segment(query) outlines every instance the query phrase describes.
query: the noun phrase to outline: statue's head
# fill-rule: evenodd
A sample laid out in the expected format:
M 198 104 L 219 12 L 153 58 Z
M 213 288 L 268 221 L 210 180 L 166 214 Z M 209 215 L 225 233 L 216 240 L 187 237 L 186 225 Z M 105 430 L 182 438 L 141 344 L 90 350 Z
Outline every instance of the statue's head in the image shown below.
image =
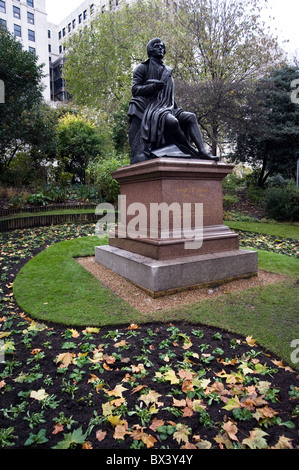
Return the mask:
M 147 46 L 147 51 L 148 57 L 163 58 L 166 53 L 166 49 L 165 45 L 161 39 L 159 38 L 155 38 L 150 41 L 149 42 Z

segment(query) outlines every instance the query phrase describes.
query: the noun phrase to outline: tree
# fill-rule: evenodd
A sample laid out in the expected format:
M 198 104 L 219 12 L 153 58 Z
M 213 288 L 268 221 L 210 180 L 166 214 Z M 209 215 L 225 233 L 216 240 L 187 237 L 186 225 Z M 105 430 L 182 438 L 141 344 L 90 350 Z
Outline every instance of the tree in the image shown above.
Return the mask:
M 89 162 L 97 156 L 103 156 L 105 150 L 104 146 L 105 138 L 93 122 L 85 116 L 71 114 L 69 113 L 61 118 L 57 127 L 58 151 L 58 156 L 62 171 L 72 174 L 75 181 L 77 180 L 81 183 L 85 184 L 86 172 Z
M 26 144 L 37 144 L 38 140 L 41 136 L 41 125 L 42 113 L 40 110 L 40 105 L 42 101 L 42 89 L 41 80 L 43 76 L 42 69 L 44 65 L 37 65 L 37 57 L 33 54 L 22 49 L 22 45 L 7 31 L 0 27 L 0 79 L 5 83 L 5 103 L 0 105 L 0 173 L 3 173 L 10 164 L 19 149 Z
M 267 0 L 182 0 L 178 15 L 181 26 L 184 30 L 190 46 L 190 51 L 186 56 L 184 63 L 177 71 L 182 83 L 177 85 L 178 98 L 183 105 L 187 106 L 189 97 L 192 96 L 192 105 L 201 126 L 204 130 L 212 148 L 212 153 L 216 154 L 219 147 L 226 139 L 232 128 L 240 126 L 243 120 L 243 106 L 254 82 L 282 61 L 283 54 L 279 47 L 276 39 L 271 36 L 260 19 L 260 11 L 267 4 Z
M 296 152 L 299 148 L 299 105 L 291 101 L 291 82 L 299 78 L 299 69 L 295 66 L 286 66 L 275 70 L 269 76 L 258 81 L 254 93 L 247 104 L 246 129 L 236 135 L 236 148 L 232 158 L 236 161 L 247 162 L 260 170 L 258 181 L 258 186 L 264 186 L 269 176 L 279 173 L 287 178 L 294 177 L 296 173 Z
M 133 68 L 138 62 L 146 59 L 146 45 L 152 37 L 163 35 L 165 42 L 170 34 L 175 35 L 175 28 L 171 26 L 172 16 L 164 2 L 156 0 L 142 0 L 123 7 L 116 11 L 109 11 L 97 14 L 91 25 L 79 33 L 72 36 L 66 44 L 67 56 L 65 67 L 65 77 L 68 89 L 77 104 L 103 109 L 109 109 L 111 113 L 116 112 L 120 104 L 126 102 L 130 99 Z

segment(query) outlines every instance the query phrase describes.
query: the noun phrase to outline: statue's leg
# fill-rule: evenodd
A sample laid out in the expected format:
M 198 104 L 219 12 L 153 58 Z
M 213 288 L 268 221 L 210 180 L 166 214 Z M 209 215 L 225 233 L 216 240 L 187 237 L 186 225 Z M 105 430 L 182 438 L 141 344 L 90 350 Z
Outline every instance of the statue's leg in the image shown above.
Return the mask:
M 197 119 L 194 113 L 182 112 L 178 117 L 179 122 L 182 127 L 188 129 L 191 139 L 195 144 L 198 149 L 200 154 L 200 158 L 218 161 L 220 157 L 215 157 L 210 154 L 205 148 L 205 147 L 201 131 L 198 124 Z
M 138 163 L 142 161 L 147 161 L 148 157 L 145 153 L 144 148 L 144 144 L 141 138 L 141 121 L 138 117 L 134 116 L 130 119 L 129 137 L 129 141 L 131 152 L 131 163 Z
M 185 148 L 183 149 L 189 151 L 194 158 L 198 157 L 196 149 L 191 146 L 190 143 L 182 129 L 178 120 L 175 116 L 170 113 L 169 113 L 166 118 L 165 125 L 166 125 L 167 133 L 172 144 L 173 143 L 178 143 L 178 145 L 181 145 Z

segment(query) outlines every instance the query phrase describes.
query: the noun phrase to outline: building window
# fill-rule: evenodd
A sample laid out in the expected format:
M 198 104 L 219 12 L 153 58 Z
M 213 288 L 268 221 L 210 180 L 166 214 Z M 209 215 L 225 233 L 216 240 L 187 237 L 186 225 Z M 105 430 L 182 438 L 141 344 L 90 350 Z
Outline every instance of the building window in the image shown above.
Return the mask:
M 51 45 L 49 43 L 48 48 L 48 52 L 51 53 Z
M 66 34 L 66 30 L 64 27 L 62 31 L 63 36 L 64 38 Z
M 61 55 L 62 51 L 62 45 L 60 45 L 59 48 L 59 52 Z
M 5 27 L 3 28 L 7 29 L 7 24 L 6 20 L 5 20 L 1 18 L 0 19 L 0 26 Z
M 72 28 L 75 29 L 76 27 L 76 20 L 75 18 L 72 22 Z
M 87 18 L 87 10 L 84 10 L 83 15 L 83 20 L 86 20 Z
M 21 26 L 16 24 L 14 24 L 14 35 L 18 37 L 19 37 L 23 36 L 21 34 Z
M 61 40 L 62 36 L 62 32 L 60 30 L 58 36 L 59 36 L 59 40 Z
M 13 15 L 15 18 L 20 19 L 21 17 L 20 8 L 15 6 L 13 6 Z
M 69 23 L 68 26 L 68 32 L 71 32 L 71 23 Z
M 51 32 L 52 31 L 48 30 L 48 38 L 51 39 Z
M 28 30 L 28 40 L 34 42 L 35 42 L 35 31 L 31 30 Z
M 90 7 L 90 14 L 92 15 L 94 12 L 94 4 L 91 4 Z
M 5 2 L 6 1 L 0 0 L 0 12 L 5 13 L 6 13 L 6 9 Z
M 34 14 L 30 12 L 27 12 L 27 21 L 29 24 L 33 24 L 34 26 Z
M 34 0 L 27 0 L 27 4 L 28 6 L 33 8 L 34 6 Z
M 36 49 L 33 47 L 29 46 L 29 52 L 33 54 L 34 55 L 36 55 Z
M 80 14 L 78 18 L 79 24 L 83 23 L 82 22 L 82 14 Z

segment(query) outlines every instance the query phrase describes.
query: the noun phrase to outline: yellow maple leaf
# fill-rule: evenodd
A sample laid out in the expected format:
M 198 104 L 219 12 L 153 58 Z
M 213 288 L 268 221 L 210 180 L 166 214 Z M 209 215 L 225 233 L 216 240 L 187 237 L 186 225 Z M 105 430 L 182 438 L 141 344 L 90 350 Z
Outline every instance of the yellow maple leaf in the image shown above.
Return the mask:
M 119 384 L 111 391 L 104 390 L 109 396 L 122 397 L 122 393 L 127 390 L 127 389 L 120 384 Z
M 178 384 L 180 380 L 177 378 L 174 370 L 170 369 L 164 375 L 165 380 L 169 381 L 172 384 Z
M 189 439 L 188 440 L 188 436 L 191 434 L 191 430 L 185 425 L 181 423 L 179 423 L 176 427 L 176 431 L 173 435 L 173 438 L 179 443 L 183 442 L 187 443 Z
M 252 347 L 255 346 L 256 346 L 256 341 L 258 341 L 252 338 L 254 337 L 250 336 L 247 336 L 246 339 L 247 344 Z
M 125 423 L 128 423 L 124 420 L 121 420 L 121 415 L 109 415 L 108 418 L 108 420 L 113 427 L 120 426 L 125 426 Z
M 227 410 L 230 411 L 234 409 L 240 408 L 241 406 L 239 399 L 237 396 L 235 396 L 228 400 L 227 404 L 223 407 L 222 408 Z
M 32 398 L 36 400 L 41 401 L 45 399 L 48 395 L 44 389 L 41 389 L 37 391 L 31 391 L 30 396 L 30 398 Z
M 158 400 L 162 395 L 153 390 L 151 390 L 146 394 L 144 394 L 139 397 L 139 400 L 141 400 L 147 405 L 149 405 L 151 403 L 158 404 Z
M 72 365 L 75 355 L 76 354 L 67 352 L 68 353 L 62 353 L 57 356 L 56 360 L 56 364 L 59 364 L 57 363 L 61 362 L 61 364 L 59 367 L 59 368 L 63 368 L 68 367 L 71 363 Z

